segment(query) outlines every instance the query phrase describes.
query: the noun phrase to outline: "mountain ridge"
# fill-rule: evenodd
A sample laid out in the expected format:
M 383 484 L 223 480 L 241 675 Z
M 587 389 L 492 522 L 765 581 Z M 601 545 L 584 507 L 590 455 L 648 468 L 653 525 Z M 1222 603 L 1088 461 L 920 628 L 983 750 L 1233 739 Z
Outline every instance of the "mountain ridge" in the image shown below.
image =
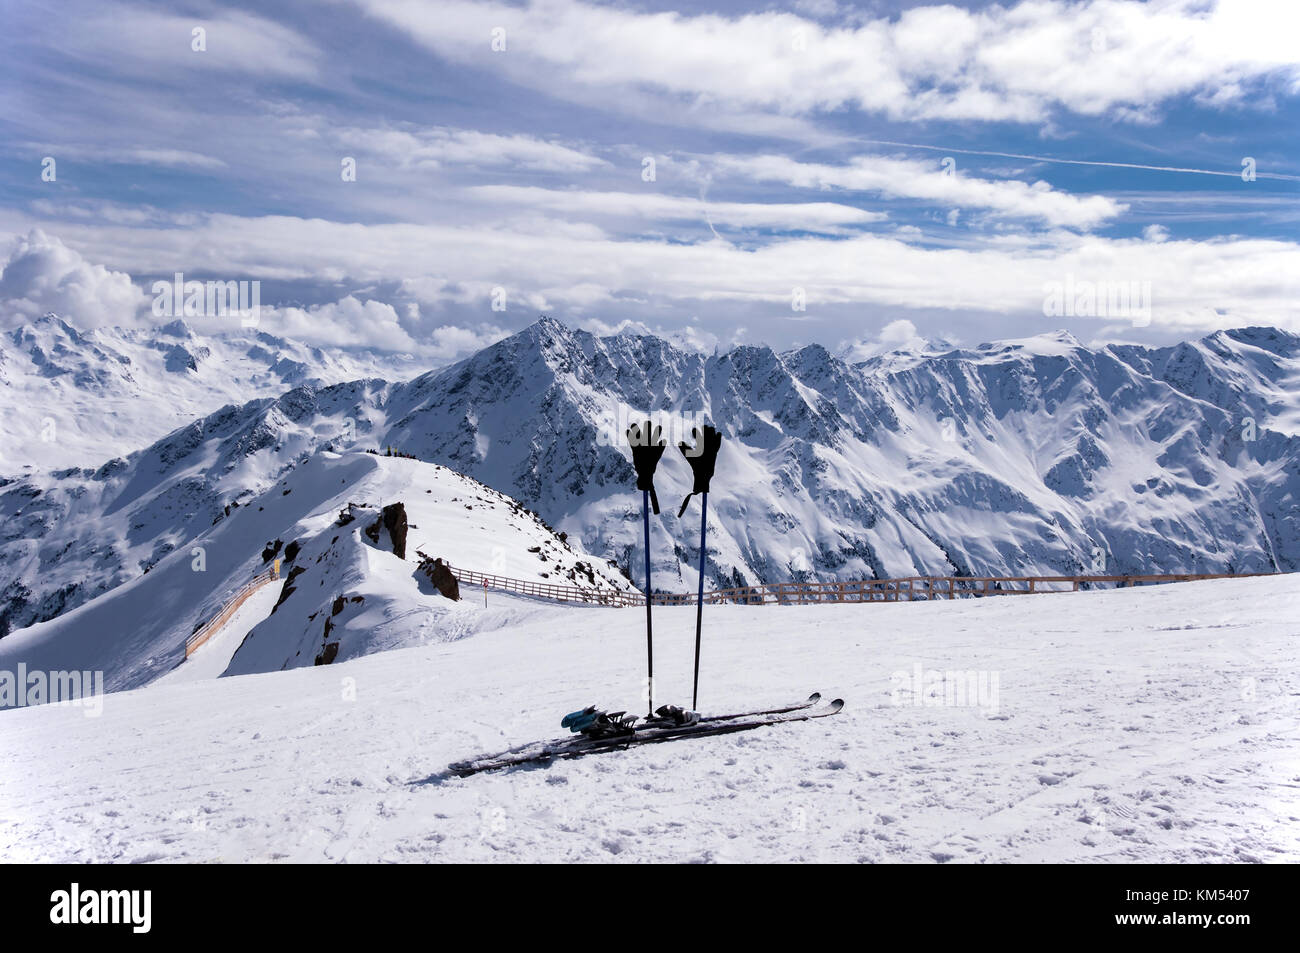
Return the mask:
M 416 369 L 392 354 L 365 347 L 333 348 L 304 344 L 257 329 L 236 327 L 200 331 L 180 317 L 155 329 L 99 328 L 83 331 L 66 319 L 50 313 L 0 335 L 0 474 L 98 464 L 146 446 L 198 418 L 257 397 L 276 397 L 301 383 L 316 387 L 368 377 L 407 378 Z
M 1274 328 L 1239 329 L 1160 349 L 1118 344 L 1092 349 L 1060 333 L 899 360 L 887 354 L 852 364 L 816 344 L 786 351 L 750 344 L 707 356 L 646 334 L 597 335 L 545 318 L 459 362 L 400 382 L 373 379 L 296 387 L 280 395 L 228 406 L 179 428 L 148 447 L 90 471 L 75 468 L 8 480 L 0 489 L 0 513 L 13 528 L 0 542 L 3 632 L 54 616 L 137 574 L 217 518 L 225 506 L 265 489 L 295 460 L 323 449 L 392 447 L 465 474 L 518 499 L 635 578 L 643 577 L 638 500 L 622 430 L 648 412 L 664 421 L 669 438 L 689 440 L 690 424 L 707 418 L 725 434 L 710 502 L 709 579 L 718 586 L 795 579 L 967 574 L 1266 571 L 1300 566 L 1300 438 L 1300 337 Z M 681 591 L 695 588 L 699 527 L 675 518 L 671 504 L 653 522 L 651 559 L 659 588 Z M 662 500 L 684 494 L 692 482 L 685 461 L 670 447 L 656 478 Z

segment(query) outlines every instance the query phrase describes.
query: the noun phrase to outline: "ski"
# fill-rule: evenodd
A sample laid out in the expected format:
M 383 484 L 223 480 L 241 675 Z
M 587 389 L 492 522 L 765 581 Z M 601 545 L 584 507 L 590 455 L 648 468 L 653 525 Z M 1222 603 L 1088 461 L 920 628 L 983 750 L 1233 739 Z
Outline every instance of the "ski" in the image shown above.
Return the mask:
M 544 752 L 574 749 L 584 751 L 596 742 L 610 741 L 609 737 L 595 738 L 580 734 L 574 737 L 557 740 L 530 742 L 492 756 L 484 756 L 451 765 L 452 771 L 487 760 L 512 759 L 512 763 L 520 763 L 543 756 Z M 721 715 L 701 716 L 696 724 L 708 724 L 735 719 L 785 714 L 811 708 L 821 700 L 821 692 L 815 692 L 802 702 L 775 707 Z M 597 713 L 595 705 L 566 715 L 561 727 L 571 727 L 580 723 L 589 723 Z M 651 724 L 640 725 L 636 730 L 642 732 L 654 729 L 662 729 L 675 726 Z
M 802 702 L 770 708 L 752 710 L 719 715 L 699 715 L 695 723 L 711 723 L 740 718 L 782 714 L 812 707 L 820 701 L 822 696 L 819 692 L 815 692 Z M 677 727 L 658 718 L 656 713 L 656 717 L 647 717 L 643 719 L 641 724 L 637 726 L 638 730 L 644 730 L 648 728 Z
M 813 707 L 821 700 L 821 692 L 814 692 L 804 701 L 796 704 L 780 707 L 743 712 L 724 715 L 713 715 L 707 716 L 701 715 L 700 722 L 705 723 L 752 716 L 770 715 L 787 713 Z
M 790 722 L 808 720 L 837 714 L 843 707 L 844 699 L 835 699 L 825 705 L 818 707 L 805 706 L 775 713 L 734 716 L 728 719 L 719 718 L 711 722 L 675 727 L 641 729 L 627 737 L 612 737 L 593 740 L 606 743 L 600 747 L 619 748 L 642 744 L 649 744 L 697 736 L 712 736 Z M 581 753 L 586 753 L 592 749 L 585 747 Z
M 834 715 L 843 709 L 843 699 L 836 699 L 825 705 L 810 703 L 780 711 L 734 716 L 714 716 L 714 720 L 680 727 L 641 728 L 624 737 L 580 738 L 528 745 L 498 755 L 451 764 L 448 769 L 457 776 L 468 777 L 478 773 L 533 763 L 547 762 L 630 748 L 639 745 L 660 743 L 694 737 L 716 736 L 790 722 L 807 720 Z

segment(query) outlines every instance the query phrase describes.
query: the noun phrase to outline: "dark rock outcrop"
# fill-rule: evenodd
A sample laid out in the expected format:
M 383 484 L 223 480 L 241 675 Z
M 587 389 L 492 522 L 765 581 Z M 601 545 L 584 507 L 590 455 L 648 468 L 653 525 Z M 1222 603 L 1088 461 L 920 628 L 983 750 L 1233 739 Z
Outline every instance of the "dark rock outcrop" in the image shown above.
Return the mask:
M 397 502 L 384 507 L 382 511 L 382 519 L 392 542 L 394 554 L 405 560 L 408 525 L 407 515 L 403 503 Z
M 425 557 L 421 562 L 420 571 L 424 573 L 443 596 L 454 601 L 459 601 L 461 597 L 458 580 L 449 567 L 442 559 Z
M 408 524 L 406 512 L 403 503 L 397 502 L 383 507 L 380 517 L 363 530 L 373 544 L 378 545 L 380 540 L 380 530 L 381 526 L 388 531 L 394 554 L 400 558 L 405 559 Z

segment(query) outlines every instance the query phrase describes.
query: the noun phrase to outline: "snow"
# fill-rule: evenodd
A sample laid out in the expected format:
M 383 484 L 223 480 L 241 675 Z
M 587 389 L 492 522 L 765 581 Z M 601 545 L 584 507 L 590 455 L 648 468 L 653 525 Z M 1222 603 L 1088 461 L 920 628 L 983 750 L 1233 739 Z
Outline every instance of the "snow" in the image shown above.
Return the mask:
M 0 471 L 9 476 L 27 464 L 43 469 L 94 465 L 148 446 L 174 429 L 230 403 L 242 403 L 254 397 L 272 397 L 304 382 L 320 385 L 381 376 L 393 381 L 411 377 L 428 368 L 368 347 L 320 348 L 214 320 L 196 319 L 194 327 L 179 319 L 153 330 L 105 328 L 83 331 L 52 314 L 0 336 L 0 445 Z
M 228 667 L 240 674 L 313 664 L 325 641 L 339 641 L 339 659 L 402 646 L 436 632 L 442 638 L 456 638 L 463 609 L 437 594 L 417 570 L 420 550 L 454 565 L 526 580 L 610 590 L 630 590 L 632 585 L 607 565 L 561 539 L 512 499 L 447 468 L 409 459 L 358 452 L 322 452 L 288 469 L 284 476 L 160 560 L 150 571 L 54 619 L 23 628 L 0 640 L 0 669 L 14 671 L 18 661 L 43 670 L 102 670 L 109 691 L 142 686 L 179 666 L 217 664 L 184 662 L 184 640 L 266 565 L 261 552 L 268 541 L 299 542 L 300 552 L 280 565 L 285 582 L 267 585 L 278 600 L 287 585 L 297 587 L 280 608 L 232 649 Z M 402 501 L 409 521 L 406 560 L 398 559 L 385 532 L 377 547 L 362 532 L 378 519 L 382 505 Z M 355 503 L 352 521 L 339 525 L 340 512 Z M 332 611 L 337 597 L 346 598 L 345 612 Z M 203 552 L 203 568 L 197 572 L 194 553 Z
M 796 579 L 853 580 L 883 576 L 1266 571 L 1300 569 L 1300 431 L 1300 337 L 1274 328 L 1237 329 L 1171 348 L 1085 347 L 1066 334 L 848 364 L 815 345 L 779 354 L 766 347 L 740 347 L 712 356 L 684 351 L 650 335 L 594 336 L 545 319 L 451 367 L 400 383 L 389 379 L 303 386 L 198 418 L 150 446 L 100 467 L 27 474 L 0 487 L 0 636 L 56 618 L 136 578 L 208 530 L 232 506 L 273 490 L 298 463 L 324 451 L 391 446 L 467 474 L 529 506 L 600 561 L 613 560 L 634 579 L 644 578 L 639 503 L 622 431 L 628 420 L 652 413 L 672 434 L 702 413 L 725 434 L 709 501 L 708 581 L 718 586 Z M 683 456 L 670 447 L 655 478 L 665 512 L 651 520 L 654 580 L 666 592 L 695 589 L 699 524 L 674 514 L 692 479 Z M 114 365 L 68 337 L 58 365 Z M 347 365 L 304 355 L 302 374 L 326 381 Z M 33 372 L 15 358 L 15 399 L 25 399 Z M 265 540 L 290 531 L 291 527 L 267 525 Z
M 707 712 L 795 700 L 815 689 L 848 701 L 835 718 L 460 779 L 445 774 L 447 762 L 559 734 L 559 717 L 588 703 L 636 710 L 644 667 L 643 615 L 639 610 L 550 606 L 494 594 L 489 607 L 466 600 L 462 636 L 292 671 L 154 685 L 106 697 L 101 717 L 51 705 L 0 712 L 0 855 L 11 861 L 514 861 L 1295 862 L 1300 861 L 1300 724 L 1299 582 L 1293 575 L 1118 590 L 911 604 L 706 608 L 700 707 Z M 896 705 L 894 674 L 916 667 L 997 675 L 997 706 Z M 689 694 L 695 609 L 655 610 L 658 699 L 680 702 Z
M 969 349 L 905 350 L 849 365 L 815 345 L 782 354 L 752 346 L 705 358 L 644 334 L 595 338 L 545 319 L 454 367 L 407 381 L 346 379 L 381 356 L 311 350 L 264 335 L 201 338 L 188 328 L 85 334 L 45 318 L 0 341 L 0 375 L 14 441 L 31 439 L 29 407 L 56 406 L 58 443 L 37 461 L 81 463 L 189 421 L 148 447 L 102 465 L 0 480 L 0 669 L 103 671 L 104 710 L 49 706 L 0 710 L 0 857 L 13 860 L 1092 861 L 1295 861 L 1300 858 L 1297 616 L 1300 585 L 1289 575 L 1141 589 L 903 605 L 707 607 L 700 703 L 706 713 L 798 700 L 814 689 L 849 702 L 834 718 L 466 779 L 448 777 L 447 763 L 554 736 L 562 714 L 588 704 L 639 710 L 644 660 L 643 614 L 635 610 L 553 605 L 475 589 L 451 603 L 418 570 L 418 549 L 468 570 L 620 591 L 641 575 L 639 500 L 616 422 L 648 412 L 710 417 L 726 434 L 709 506 L 709 576 L 717 581 L 860 578 L 921 573 L 1077 572 L 1101 555 L 1108 571 L 1236 571 L 1297 565 L 1300 338 L 1271 328 L 1240 329 L 1169 348 L 1085 348 L 1061 333 Z M 694 591 L 699 522 L 672 515 L 691 478 L 681 455 L 669 450 L 656 478 L 665 513 L 652 521 L 655 583 L 668 591 Z M 695 609 L 656 609 L 657 700 L 688 702 Z M 298 543 L 280 582 L 261 589 L 210 642 L 185 661 L 184 639 L 265 564 L 264 545 Z M 910 704 L 912 677 L 964 673 L 981 692 L 974 704 Z M 397 500 L 409 519 L 406 559 L 363 531 Z M 260 398 L 192 419 L 232 393 Z M 389 444 L 433 463 L 360 452 Z M 570 534 L 567 542 L 518 500 Z
M 154 684 L 171 684 L 215 678 L 224 673 L 231 659 L 252 628 L 269 617 L 281 590 L 280 584 L 273 582 L 263 586 L 251 595 L 219 630 L 177 667 L 156 679 Z

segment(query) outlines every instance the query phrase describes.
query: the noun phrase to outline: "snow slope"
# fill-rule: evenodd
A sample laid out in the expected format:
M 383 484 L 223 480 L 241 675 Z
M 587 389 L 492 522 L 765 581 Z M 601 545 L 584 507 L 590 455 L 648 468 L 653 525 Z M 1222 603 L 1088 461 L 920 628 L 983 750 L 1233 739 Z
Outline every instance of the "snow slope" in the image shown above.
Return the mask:
M 1300 708 L 1300 585 L 1294 575 L 1101 592 L 875 606 L 711 607 L 706 610 L 701 704 L 707 711 L 798 698 L 814 687 L 848 699 L 843 714 L 824 720 L 462 779 L 443 773 L 449 761 L 557 734 L 560 715 L 590 702 L 636 709 L 644 660 L 643 616 L 636 610 L 549 607 L 500 597 L 488 608 L 466 604 L 472 638 L 415 646 L 322 667 L 146 688 L 107 697 L 100 718 L 54 705 L 0 713 L 0 859 L 15 861 L 458 861 L 1213 862 L 1300 862 Z M 891 678 L 914 667 L 998 674 L 997 707 L 913 706 Z M 689 690 L 694 610 L 658 609 L 656 651 L 660 697 L 680 701 Z
M 74 468 L 0 482 L 0 634 L 56 617 L 121 584 L 139 578 L 172 553 L 186 547 L 237 508 L 275 486 L 288 472 L 318 449 L 350 446 L 340 435 L 355 429 L 357 397 L 382 383 L 362 381 L 329 389 L 325 397 L 300 387 L 281 396 L 227 407 L 178 429 L 145 449 L 95 468 Z
M 109 691 L 143 685 L 179 666 L 207 666 L 205 645 L 190 662 L 183 662 L 185 639 L 249 579 L 265 568 L 264 549 L 269 542 L 281 541 L 283 586 L 272 585 L 283 601 L 272 617 L 253 629 L 243 649 L 233 650 L 231 668 L 242 673 L 313 664 L 329 628 L 338 626 L 339 659 L 430 639 L 454 637 L 460 607 L 441 596 L 417 572 L 417 549 L 456 565 L 497 566 L 503 575 L 567 585 L 629 590 L 630 582 L 562 540 L 518 503 L 472 480 L 437 465 L 358 452 L 338 454 L 324 451 L 289 468 L 284 477 L 160 560 L 148 572 L 55 619 L 30 626 L 0 640 L 0 669 L 15 670 L 18 661 L 43 670 L 103 670 Z M 385 533 L 378 546 L 362 535 L 385 504 L 403 501 L 410 525 L 405 561 L 396 556 Z M 336 619 L 331 604 L 345 596 L 349 611 Z M 354 503 L 353 520 L 340 526 L 340 513 Z M 289 560 L 287 549 L 296 540 L 300 550 Z
M 219 677 L 225 672 L 234 654 L 254 627 L 271 615 L 282 589 L 278 584 L 267 584 L 250 596 L 229 620 L 193 654 L 172 670 L 155 679 L 155 684 L 175 684 Z

